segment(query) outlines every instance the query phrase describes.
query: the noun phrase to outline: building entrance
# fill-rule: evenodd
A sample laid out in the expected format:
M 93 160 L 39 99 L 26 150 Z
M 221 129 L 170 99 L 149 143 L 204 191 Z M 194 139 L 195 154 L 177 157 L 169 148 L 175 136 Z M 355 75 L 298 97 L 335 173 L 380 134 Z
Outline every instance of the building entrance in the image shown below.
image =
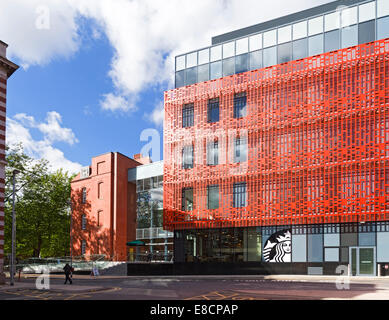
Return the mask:
M 351 276 L 376 276 L 376 247 L 350 247 L 350 260 Z

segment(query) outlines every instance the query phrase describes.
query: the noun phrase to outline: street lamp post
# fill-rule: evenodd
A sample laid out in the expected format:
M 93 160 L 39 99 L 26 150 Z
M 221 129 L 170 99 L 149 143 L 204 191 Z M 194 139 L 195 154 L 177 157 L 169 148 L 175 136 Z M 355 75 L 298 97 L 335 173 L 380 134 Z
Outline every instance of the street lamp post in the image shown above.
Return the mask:
M 14 284 L 15 264 L 15 252 L 16 232 L 16 226 L 15 205 L 15 193 L 16 175 L 21 172 L 19 171 L 15 169 L 14 171 L 13 169 L 13 192 L 12 197 L 13 201 L 12 208 L 12 235 L 11 254 L 11 258 L 10 279 L 10 285 L 13 286 Z

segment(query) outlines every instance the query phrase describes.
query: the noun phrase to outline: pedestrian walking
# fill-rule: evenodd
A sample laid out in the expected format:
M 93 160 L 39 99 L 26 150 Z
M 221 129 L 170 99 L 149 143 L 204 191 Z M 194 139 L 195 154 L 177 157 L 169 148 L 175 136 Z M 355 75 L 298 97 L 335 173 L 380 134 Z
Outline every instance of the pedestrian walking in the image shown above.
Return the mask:
M 63 284 L 67 284 L 67 282 L 68 280 L 71 285 L 72 283 L 71 275 L 73 268 L 68 264 L 66 264 L 64 268 L 63 268 L 65 275 L 65 283 Z

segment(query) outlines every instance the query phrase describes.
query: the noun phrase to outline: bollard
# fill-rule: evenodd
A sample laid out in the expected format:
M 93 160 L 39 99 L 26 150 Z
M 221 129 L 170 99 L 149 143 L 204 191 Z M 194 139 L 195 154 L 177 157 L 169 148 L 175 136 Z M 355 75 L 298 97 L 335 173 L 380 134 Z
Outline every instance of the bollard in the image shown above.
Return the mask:
M 20 282 L 21 276 L 21 271 L 19 268 L 18 281 L 19 282 Z

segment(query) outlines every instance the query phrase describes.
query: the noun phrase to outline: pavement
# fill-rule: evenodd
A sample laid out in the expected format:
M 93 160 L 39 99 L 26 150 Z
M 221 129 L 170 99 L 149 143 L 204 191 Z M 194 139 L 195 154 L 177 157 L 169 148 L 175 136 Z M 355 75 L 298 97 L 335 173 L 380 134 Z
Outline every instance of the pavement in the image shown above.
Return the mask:
M 389 277 L 350 277 L 328 276 L 285 275 L 251 276 L 242 275 L 238 276 L 150 276 L 146 277 L 132 276 L 106 276 L 92 277 L 88 275 L 73 275 L 73 285 L 63 285 L 64 275 L 50 275 L 48 289 L 38 289 L 36 285 L 37 275 L 23 275 L 20 280 L 15 282 L 14 286 L 7 284 L 0 287 L 0 300 L 154 300 L 389 300 Z

